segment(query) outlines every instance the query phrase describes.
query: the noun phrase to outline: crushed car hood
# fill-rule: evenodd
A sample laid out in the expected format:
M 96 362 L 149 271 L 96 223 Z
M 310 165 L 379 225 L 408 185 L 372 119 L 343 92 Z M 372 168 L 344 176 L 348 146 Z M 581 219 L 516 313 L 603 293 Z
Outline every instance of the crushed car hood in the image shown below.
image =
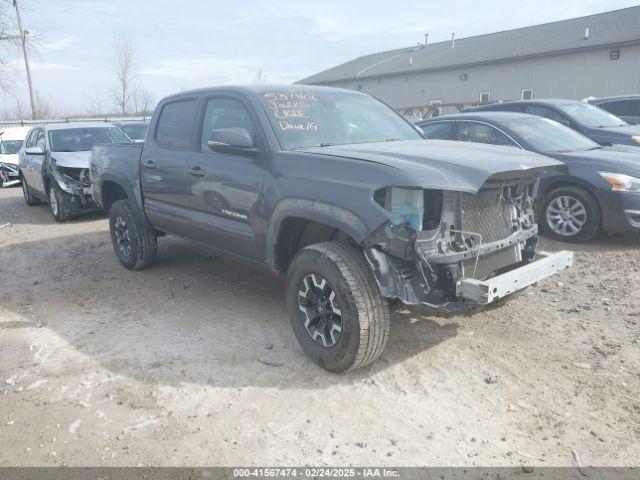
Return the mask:
M 440 140 L 417 140 L 413 141 L 395 141 L 307 148 L 305 152 L 371 162 L 388 166 L 404 172 L 407 176 L 408 184 L 397 186 L 470 192 L 475 193 L 490 179 L 496 180 L 533 177 L 541 172 L 551 170 L 567 172 L 566 166 L 560 162 L 541 155 L 511 147 L 506 147 Z
M 60 167 L 77 168 L 85 169 L 89 167 L 91 151 L 80 151 L 76 152 L 51 152 L 51 158 L 55 160 L 55 164 Z

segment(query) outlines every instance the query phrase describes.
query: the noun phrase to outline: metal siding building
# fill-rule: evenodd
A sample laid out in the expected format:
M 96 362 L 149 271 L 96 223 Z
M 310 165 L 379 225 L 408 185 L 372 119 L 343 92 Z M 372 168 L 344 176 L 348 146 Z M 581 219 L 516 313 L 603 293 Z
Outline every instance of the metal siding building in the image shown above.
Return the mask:
M 523 98 L 523 90 L 531 90 L 535 99 L 544 97 L 579 99 L 594 96 L 640 93 L 640 6 L 605 13 L 502 32 L 367 55 L 301 80 L 297 83 L 336 86 L 370 93 L 398 108 L 425 106 L 430 102 L 463 103 L 479 102 L 482 93 L 489 93 L 491 101 L 517 99 Z

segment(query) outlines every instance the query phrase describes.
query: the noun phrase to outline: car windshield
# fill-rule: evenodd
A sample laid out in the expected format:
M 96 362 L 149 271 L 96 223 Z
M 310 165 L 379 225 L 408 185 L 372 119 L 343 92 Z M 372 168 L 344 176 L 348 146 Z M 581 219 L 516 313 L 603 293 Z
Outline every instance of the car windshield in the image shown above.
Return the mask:
M 57 152 L 65 152 L 90 151 L 94 144 L 105 143 L 129 143 L 132 141 L 116 127 L 87 127 L 85 128 L 74 128 L 55 130 L 49 131 L 49 137 L 51 150 Z
M 10 155 L 11 154 L 17 154 L 23 143 L 23 140 L 5 140 L 0 142 L 0 154 Z
M 536 150 L 543 152 L 561 152 L 594 149 L 600 147 L 597 143 L 577 132 L 559 123 L 552 120 L 540 117 L 528 117 L 509 120 L 502 122 L 503 125 L 511 130 L 527 142 Z
M 259 93 L 259 97 L 266 110 L 282 146 L 286 149 L 293 149 L 309 147 L 398 140 L 419 140 L 423 137 L 396 112 L 371 96 L 351 92 L 292 90 Z
M 129 138 L 137 140 L 144 140 L 146 137 L 148 128 L 148 124 L 132 124 L 128 125 L 123 125 L 122 128 L 123 130 Z
M 576 103 L 560 104 L 558 107 L 577 122 L 584 126 L 594 128 L 600 128 L 621 126 L 628 125 L 625 121 L 614 115 L 600 108 L 586 103 L 578 102 Z

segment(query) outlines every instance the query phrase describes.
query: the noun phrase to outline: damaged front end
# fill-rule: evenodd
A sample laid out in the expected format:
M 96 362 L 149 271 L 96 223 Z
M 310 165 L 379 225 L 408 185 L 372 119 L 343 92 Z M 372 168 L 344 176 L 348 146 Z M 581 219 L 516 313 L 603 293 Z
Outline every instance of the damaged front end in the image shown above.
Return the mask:
M 6 162 L 0 161 L 0 186 L 8 187 L 20 183 L 20 175 L 18 165 Z
M 489 178 L 476 193 L 442 190 L 387 188 L 374 193 L 376 202 L 390 213 L 390 220 L 372 234 L 365 242 L 365 254 L 384 297 L 398 299 L 409 306 L 424 306 L 448 315 L 487 305 L 570 266 L 574 255 L 570 252 L 560 252 L 535 261 L 539 230 L 534 221 L 533 202 L 537 194 L 538 180 L 501 175 L 495 179 Z
M 49 168 L 49 172 L 50 182 L 55 182 L 61 193 L 61 198 L 64 204 L 62 208 L 69 213 L 78 213 L 90 211 L 99 208 L 91 196 L 91 185 L 89 175 L 89 169 L 58 165 L 54 159 L 52 159 Z

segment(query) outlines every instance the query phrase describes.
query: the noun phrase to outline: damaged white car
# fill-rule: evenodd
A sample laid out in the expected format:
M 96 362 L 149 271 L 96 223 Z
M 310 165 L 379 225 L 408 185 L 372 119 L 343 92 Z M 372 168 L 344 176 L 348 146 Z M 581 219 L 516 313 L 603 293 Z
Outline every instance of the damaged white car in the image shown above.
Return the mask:
M 11 128 L 0 129 L 0 187 L 8 187 L 16 185 L 20 182 L 18 164 L 19 157 L 18 153 L 21 148 L 26 137 L 30 130 L 30 127 L 13 127 Z
M 98 208 L 91 197 L 91 187 L 88 174 L 89 162 L 92 147 L 97 144 L 124 144 L 132 142 L 119 128 L 107 123 L 68 123 L 45 125 L 33 128 L 26 140 L 24 148 L 20 151 L 19 170 L 25 201 L 30 206 L 43 202 L 49 203 L 54 219 L 59 222 L 67 220 L 71 215 L 87 212 Z

